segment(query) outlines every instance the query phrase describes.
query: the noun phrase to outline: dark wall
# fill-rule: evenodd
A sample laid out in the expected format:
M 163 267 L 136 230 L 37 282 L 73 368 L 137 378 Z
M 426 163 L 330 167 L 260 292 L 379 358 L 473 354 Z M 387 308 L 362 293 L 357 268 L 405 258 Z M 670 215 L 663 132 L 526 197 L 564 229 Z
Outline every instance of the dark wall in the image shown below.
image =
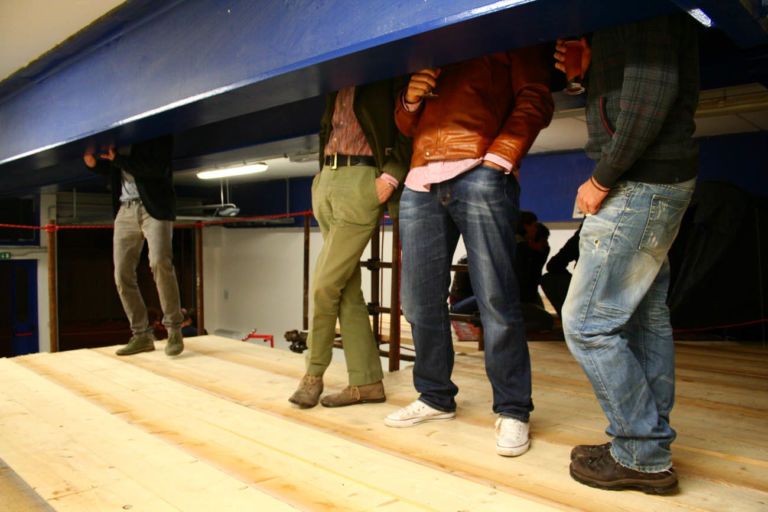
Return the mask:
M 60 349 L 64 350 L 126 343 L 130 335 L 130 330 L 117 293 L 113 278 L 112 229 L 61 229 L 57 233 L 58 264 Z M 193 307 L 195 302 L 194 232 L 190 229 L 174 229 L 174 263 L 180 288 L 182 307 Z M 149 264 L 146 244 L 137 271 L 138 282 L 147 307 L 161 309 Z
M 3 291 L 0 295 L 0 357 L 8 357 L 12 356 L 11 337 L 11 300 L 10 293 Z M 0 264 L 0 290 L 9 291 L 11 285 L 10 266 Z
M 713 335 L 743 340 L 766 340 L 768 324 L 762 324 L 768 317 L 768 304 L 765 299 L 768 288 L 768 227 L 768 198 L 754 195 L 744 188 L 725 180 L 699 180 L 690 205 L 683 218 L 679 234 L 669 253 L 672 276 L 668 302 L 674 328 L 697 332 L 705 328 L 711 340 Z

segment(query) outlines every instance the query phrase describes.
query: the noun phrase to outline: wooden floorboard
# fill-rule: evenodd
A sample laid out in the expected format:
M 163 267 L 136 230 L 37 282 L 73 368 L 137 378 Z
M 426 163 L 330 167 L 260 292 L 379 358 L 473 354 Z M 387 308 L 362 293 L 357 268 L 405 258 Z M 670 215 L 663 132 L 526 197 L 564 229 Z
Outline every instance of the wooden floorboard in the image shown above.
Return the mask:
M 574 444 L 604 442 L 606 421 L 583 374 L 562 342 L 531 342 L 535 407 L 531 422 L 532 448 L 524 457 L 506 458 L 495 455 L 491 390 L 484 373 L 483 355 L 472 344 L 459 346 L 453 378 L 459 387 L 457 419 L 402 429 L 386 428 L 383 417 L 416 398 L 409 368 L 385 375 L 387 402 L 335 409 L 298 409 L 286 401 L 303 373 L 303 356 L 287 351 L 210 336 L 186 340 L 187 350 L 177 358 L 166 358 L 159 342 L 157 351 L 119 358 L 112 347 L 0 359 L 0 458 L 49 509 L 66 511 L 139 510 L 485 510 L 759 511 L 768 509 L 768 350 L 761 347 L 719 343 L 677 343 L 677 401 L 671 420 L 679 435 L 673 446 L 673 460 L 680 476 L 681 492 L 665 498 L 634 492 L 606 492 L 579 485 L 568 476 L 569 451 Z M 327 393 L 347 384 L 344 364 L 334 362 L 324 378 Z
M 10 468 L 0 458 L 0 510 L 4 511 L 25 512 L 49 512 L 54 510 Z

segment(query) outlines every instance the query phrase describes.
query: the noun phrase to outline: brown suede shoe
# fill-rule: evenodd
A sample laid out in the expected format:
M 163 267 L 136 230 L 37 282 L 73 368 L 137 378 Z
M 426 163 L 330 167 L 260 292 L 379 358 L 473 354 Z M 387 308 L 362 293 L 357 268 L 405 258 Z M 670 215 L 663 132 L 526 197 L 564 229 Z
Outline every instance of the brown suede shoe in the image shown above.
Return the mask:
M 600 456 L 605 451 L 610 451 L 611 443 L 609 442 L 599 445 L 578 445 L 573 448 L 570 454 L 571 461 L 580 458 L 592 457 L 592 458 Z
M 609 450 L 595 457 L 577 458 L 570 463 L 570 474 L 576 481 L 589 486 L 609 490 L 636 489 L 648 494 L 669 494 L 677 491 L 678 481 L 676 473 L 672 468 L 664 471 L 649 473 L 638 471 L 622 466 L 614 460 Z
M 364 403 L 380 403 L 386 401 L 383 384 L 380 381 L 375 383 L 358 386 L 348 386 L 338 393 L 326 396 L 321 400 L 321 404 L 326 407 L 338 407 Z
M 288 400 L 302 408 L 309 408 L 317 405 L 319 397 L 323 390 L 323 382 L 321 376 L 313 376 L 305 374 L 302 378 L 297 389 Z

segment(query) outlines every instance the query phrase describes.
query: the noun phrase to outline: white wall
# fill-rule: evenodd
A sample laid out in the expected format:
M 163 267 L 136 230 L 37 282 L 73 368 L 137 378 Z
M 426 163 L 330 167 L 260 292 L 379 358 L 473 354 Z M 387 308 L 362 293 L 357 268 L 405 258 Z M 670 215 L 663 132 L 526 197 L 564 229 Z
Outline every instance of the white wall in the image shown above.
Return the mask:
M 578 227 L 579 223 L 574 223 L 573 226 L 566 229 L 551 229 L 549 241 L 550 249 L 549 258 L 555 255 L 572 236 Z M 575 264 L 571 262 L 568 267 L 571 273 Z M 543 272 L 547 272 L 545 268 Z
M 302 328 L 304 228 L 240 229 L 217 227 L 204 228 L 204 279 L 205 325 L 209 333 L 232 331 L 232 337 L 249 334 L 254 328 L 261 334 L 272 334 L 276 341 L 283 340 L 284 331 Z M 323 241 L 318 228 L 312 228 L 310 235 L 310 278 Z M 363 270 L 364 289 L 366 300 L 370 300 L 370 272 Z M 389 251 L 392 237 L 388 235 L 384 242 Z M 362 256 L 368 259 L 370 252 L 368 247 Z M 389 293 L 389 282 L 384 293 Z M 390 279 L 388 270 L 384 279 Z M 387 254 L 386 261 L 391 260 Z
M 256 328 L 260 334 L 273 334 L 277 346 L 284 343 L 284 331 L 302 328 L 303 272 L 303 228 L 243 229 L 217 227 L 204 228 L 204 277 L 205 325 L 208 332 L 237 337 L 245 336 Z M 555 255 L 576 228 L 552 230 L 550 238 L 551 255 Z M 310 237 L 310 278 L 323 241 L 318 228 L 313 228 Z M 382 272 L 382 305 L 389 306 L 391 274 L 389 270 Z M 382 241 L 382 261 L 391 261 L 391 227 L 388 227 Z M 370 301 L 370 272 L 363 269 L 363 287 L 366 301 Z M 466 253 L 461 239 L 454 255 L 454 262 Z M 364 251 L 363 258 L 369 258 L 370 247 Z
M 50 319 L 49 308 L 47 235 L 46 231 L 40 230 L 40 244 L 36 246 L 0 246 L 0 250 L 11 253 L 11 258 L 15 260 L 37 260 L 37 266 L 38 326 L 38 340 L 40 352 L 50 352 Z M 56 194 L 40 194 L 40 226 L 46 226 L 48 219 L 56 219 Z
M 41 252 L 38 258 L 38 316 L 39 342 L 40 352 L 50 352 L 50 330 L 51 332 L 49 302 L 50 298 L 48 284 L 49 279 L 47 250 L 48 246 L 46 231 L 41 231 Z M 56 200 L 56 194 L 40 194 L 40 226 L 47 225 L 49 219 L 57 219 Z M 61 296 L 58 301 L 62 301 Z
M 303 229 L 293 228 L 258 229 L 233 229 L 216 226 L 205 228 L 203 232 L 204 248 L 204 279 L 205 325 L 208 332 L 213 334 L 221 330 L 234 332 L 244 336 L 256 328 L 260 334 L 272 334 L 279 339 L 286 330 L 300 329 L 302 321 L 303 279 Z M 313 262 L 319 251 L 320 234 L 316 231 L 311 238 L 311 258 Z

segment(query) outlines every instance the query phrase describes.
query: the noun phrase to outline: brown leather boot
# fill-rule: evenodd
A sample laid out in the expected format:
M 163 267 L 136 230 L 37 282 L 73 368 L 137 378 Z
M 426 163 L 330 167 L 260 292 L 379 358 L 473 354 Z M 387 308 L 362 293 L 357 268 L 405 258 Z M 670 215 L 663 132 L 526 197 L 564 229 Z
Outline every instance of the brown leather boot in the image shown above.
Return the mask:
M 578 445 L 573 448 L 570 455 L 572 461 L 578 458 L 594 457 L 598 457 L 605 451 L 610 451 L 611 444 L 612 443 L 608 442 L 600 445 Z
M 358 386 L 348 386 L 338 393 L 326 396 L 321 400 L 321 404 L 326 407 L 339 407 L 363 403 L 380 403 L 386 400 L 383 383 L 380 381 L 375 383 Z
M 317 405 L 319 397 L 323 390 L 323 385 L 322 376 L 314 376 L 305 374 L 302 378 L 297 389 L 288 400 L 302 408 L 309 408 Z
M 678 480 L 674 469 L 648 473 L 635 470 L 622 466 L 614 459 L 609 451 L 603 451 L 597 456 L 593 457 L 577 458 L 570 463 L 570 475 L 577 481 L 586 485 L 602 489 L 611 490 L 636 489 L 648 494 L 670 494 L 676 492 L 678 488 Z

